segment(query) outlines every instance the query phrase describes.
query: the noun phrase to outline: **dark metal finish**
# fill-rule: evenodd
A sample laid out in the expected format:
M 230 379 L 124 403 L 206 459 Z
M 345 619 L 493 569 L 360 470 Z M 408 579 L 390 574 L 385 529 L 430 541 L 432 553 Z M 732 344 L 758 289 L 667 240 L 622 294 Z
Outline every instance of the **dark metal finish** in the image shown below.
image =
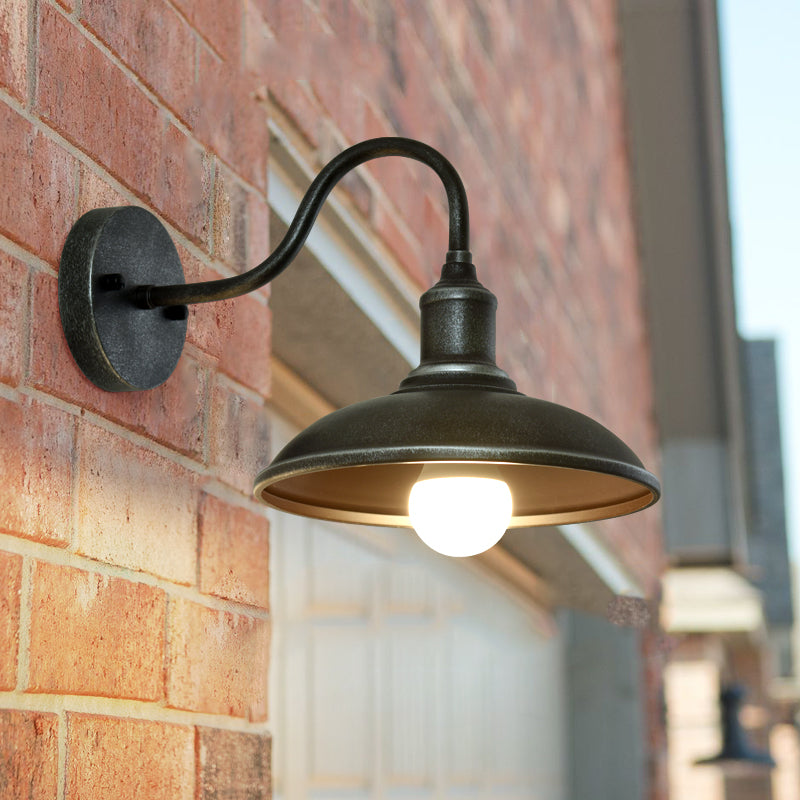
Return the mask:
M 722 750 L 713 757 L 696 761 L 695 765 L 714 766 L 729 769 L 765 770 L 777 766 L 769 753 L 755 748 L 749 742 L 739 719 L 739 710 L 745 694 L 744 688 L 736 684 L 722 689 L 720 693 L 720 705 L 723 740 Z
M 79 367 L 94 384 L 108 391 L 125 391 L 153 388 L 166 380 L 174 369 L 181 355 L 187 327 L 186 317 L 169 318 L 161 311 L 141 310 L 132 301 L 132 288 L 142 284 L 182 281 L 183 273 L 177 252 L 163 225 L 145 209 L 134 207 L 96 209 L 82 216 L 71 230 L 62 253 L 59 275 L 59 307 L 66 340 Z
M 303 245 L 328 194 L 345 173 L 370 159 L 397 154 L 421 161 L 434 169 L 446 187 L 450 212 L 450 248 L 440 279 L 421 299 L 421 361 L 392 395 L 346 407 L 318 421 L 288 444 L 256 481 L 256 496 L 277 508 L 323 519 L 389 525 L 408 525 L 408 496 L 425 462 L 450 463 L 456 475 L 460 464 L 491 464 L 510 488 L 515 506 L 511 527 L 582 522 L 630 513 L 651 505 L 659 498 L 659 483 L 619 439 L 595 421 L 564 407 L 519 395 L 511 378 L 495 364 L 495 296 L 478 282 L 469 249 L 467 201 L 461 179 L 446 159 L 429 146 L 409 139 L 387 138 L 368 141 L 347 149 L 328 164 L 311 185 L 281 243 L 263 263 L 241 276 L 186 286 L 176 252 L 166 230 L 151 213 L 139 208 L 95 210 L 81 218 L 68 236 L 61 262 L 59 301 L 67 339 L 78 364 L 95 384 L 113 391 L 153 387 L 167 378 L 179 359 L 186 328 L 187 304 L 226 299 L 249 292 L 267 283 L 287 267 Z
M 124 277 L 118 273 L 112 273 L 114 274 L 101 275 L 97 281 L 98 289 L 102 291 L 119 291 L 125 288 L 125 284 Z
M 394 136 L 367 140 L 345 150 L 326 165 L 309 187 L 283 239 L 264 262 L 242 275 L 214 281 L 186 284 L 174 246 L 163 226 L 143 209 L 97 209 L 83 216 L 72 229 L 63 252 L 59 291 L 61 312 L 68 341 L 78 364 L 88 377 L 102 389 L 117 391 L 151 388 L 167 379 L 177 363 L 184 337 L 189 304 L 228 299 L 255 290 L 275 278 L 293 261 L 305 242 L 328 194 L 347 172 L 372 159 L 389 156 L 405 156 L 430 166 L 444 183 L 449 206 L 449 257 L 467 264 L 471 261 L 469 249 L 469 220 L 467 199 L 462 181 L 450 162 L 432 147 L 417 141 Z M 139 311 L 165 308 L 160 315 L 142 315 Z M 176 324 L 171 328 L 160 327 L 156 319 Z M 103 298 L 100 293 L 113 293 L 113 297 Z M 145 240 L 150 244 L 147 253 L 143 249 Z
M 511 490 L 515 509 L 510 527 L 584 522 L 629 513 L 649 506 L 659 498 L 659 484 L 621 440 L 595 421 L 565 407 L 501 389 L 447 386 L 398 392 L 388 396 L 357 403 L 323 417 L 296 436 L 256 478 L 255 493 L 263 501 L 282 510 L 318 518 L 359 523 L 409 526 L 407 498 L 426 461 L 453 463 L 456 475 L 458 462 L 494 464 Z
M 296 436 L 256 478 L 255 494 L 266 503 L 286 511 L 329 520 L 382 525 L 409 526 L 408 497 L 426 462 L 451 463 L 457 476 L 460 464 L 492 464 L 511 490 L 514 508 L 510 527 L 565 524 L 612 517 L 643 509 L 659 499 L 659 484 L 624 443 L 597 422 L 568 408 L 519 394 L 510 378 L 494 364 L 496 298 L 476 280 L 473 265 L 462 262 L 445 264 L 440 281 L 421 297 L 421 362 L 394 394 L 348 406 L 324 417 Z
M 402 156 L 419 161 L 431 167 L 443 182 L 447 195 L 449 207 L 449 249 L 457 257 L 469 260 L 469 220 L 466 193 L 459 175 L 447 159 L 435 149 L 419 141 L 398 137 L 385 137 L 365 141 L 348 148 L 329 162 L 315 178 L 302 200 L 284 238 L 266 260 L 246 273 L 229 278 L 200 283 L 171 286 L 143 286 L 137 291 L 136 300 L 143 308 L 207 302 L 227 299 L 251 292 L 274 279 L 290 264 L 302 247 L 328 194 L 347 172 L 372 159 L 389 156 Z
M 421 323 L 421 342 L 420 365 L 409 374 L 400 385 L 399 391 L 407 391 L 428 386 L 440 386 L 444 382 L 450 385 L 478 386 L 516 392 L 515 383 L 495 364 L 496 297 L 477 281 L 475 266 L 466 262 L 448 262 L 443 266 L 440 281 L 420 297 Z
M 166 318 L 172 320 L 188 320 L 188 306 L 184 305 L 178 305 L 176 306 L 168 306 L 163 309 L 163 313 Z

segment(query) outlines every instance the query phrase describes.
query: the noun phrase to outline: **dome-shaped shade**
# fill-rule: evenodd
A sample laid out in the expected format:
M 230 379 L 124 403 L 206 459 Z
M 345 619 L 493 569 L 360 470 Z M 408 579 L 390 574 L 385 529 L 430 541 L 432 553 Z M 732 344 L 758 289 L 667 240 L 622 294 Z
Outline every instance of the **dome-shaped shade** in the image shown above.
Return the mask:
M 429 388 L 402 392 L 348 406 L 322 418 L 297 435 L 257 477 L 254 492 L 264 502 L 279 509 L 321 519 L 379 525 L 410 526 L 407 501 L 425 463 L 484 463 L 494 465 L 512 492 L 513 516 L 510 527 L 575 523 L 618 516 L 640 510 L 657 501 L 660 492 L 658 482 L 619 438 L 589 417 L 561 406 L 512 392 L 472 388 Z

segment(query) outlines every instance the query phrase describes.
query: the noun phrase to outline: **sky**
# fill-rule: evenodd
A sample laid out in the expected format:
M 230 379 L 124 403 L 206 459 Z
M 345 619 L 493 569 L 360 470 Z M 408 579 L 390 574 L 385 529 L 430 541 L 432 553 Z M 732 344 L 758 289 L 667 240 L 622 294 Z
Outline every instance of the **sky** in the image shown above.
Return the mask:
M 741 334 L 747 338 L 776 338 L 778 342 L 778 364 L 786 496 L 791 556 L 794 563 L 800 562 L 800 0 L 718 0 L 731 219 L 738 323 Z

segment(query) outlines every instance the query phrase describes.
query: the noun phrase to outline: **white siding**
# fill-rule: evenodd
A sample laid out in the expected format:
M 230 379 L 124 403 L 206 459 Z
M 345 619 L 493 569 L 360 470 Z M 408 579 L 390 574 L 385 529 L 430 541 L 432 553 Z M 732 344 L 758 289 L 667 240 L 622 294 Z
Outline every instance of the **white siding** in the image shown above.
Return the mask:
M 274 513 L 272 531 L 272 603 L 274 646 L 271 679 L 271 710 L 274 745 L 275 796 L 281 800 L 358 800 L 369 798 L 413 800 L 528 800 L 562 800 L 565 796 L 565 710 L 562 639 L 535 627 L 541 616 L 456 560 L 444 559 L 425 548 L 409 530 L 350 528 Z

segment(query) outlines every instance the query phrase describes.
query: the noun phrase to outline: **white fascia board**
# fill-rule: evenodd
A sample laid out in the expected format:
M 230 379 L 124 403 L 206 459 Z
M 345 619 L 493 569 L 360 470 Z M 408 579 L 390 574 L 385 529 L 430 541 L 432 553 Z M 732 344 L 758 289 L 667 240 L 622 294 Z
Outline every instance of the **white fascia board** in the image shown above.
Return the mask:
M 581 556 L 613 594 L 618 595 L 636 597 L 644 597 L 643 588 L 630 572 L 591 528 L 585 524 L 573 524 L 558 527 L 564 537 Z

